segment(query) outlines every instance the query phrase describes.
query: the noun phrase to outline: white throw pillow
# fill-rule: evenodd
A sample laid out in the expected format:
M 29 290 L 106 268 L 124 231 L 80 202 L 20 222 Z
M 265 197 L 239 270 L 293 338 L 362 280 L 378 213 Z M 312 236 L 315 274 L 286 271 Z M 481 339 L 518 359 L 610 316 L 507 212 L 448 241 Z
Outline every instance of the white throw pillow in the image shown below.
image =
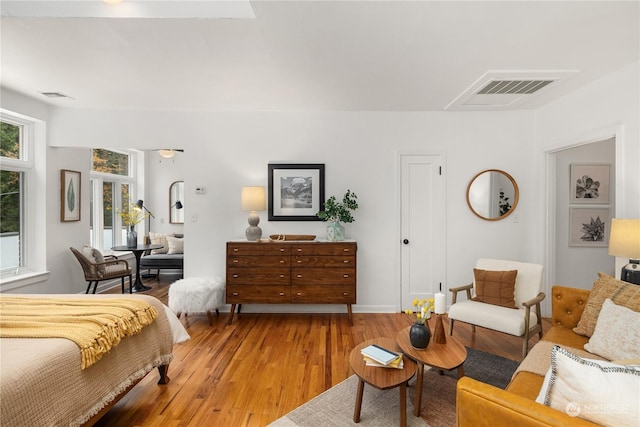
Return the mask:
M 640 423 L 640 371 L 638 370 L 608 362 L 583 359 L 558 346 L 554 346 L 551 355 L 551 370 L 548 389 L 545 398 L 544 404 L 567 414 L 585 419 L 604 426 L 620 427 L 627 426 L 637 427 Z
M 149 236 L 151 244 L 159 244 L 163 246 L 163 247 L 159 249 L 155 249 L 151 251 L 151 254 L 166 254 L 169 249 L 169 245 L 167 240 L 167 236 L 172 236 L 172 234 L 167 235 L 167 234 L 149 232 Z
M 93 253 L 94 250 L 95 249 L 89 246 L 84 246 L 82 249 L 82 254 L 92 263 L 96 263 L 96 259 Z
M 169 248 L 167 254 L 183 254 L 184 246 L 184 239 L 171 236 L 167 236 L 167 239 Z
M 640 312 L 636 312 L 624 306 L 617 305 L 610 299 L 606 299 L 603 304 L 597 320 L 594 332 L 589 341 L 584 347 L 585 350 L 610 360 L 625 359 L 635 359 L 640 358 Z

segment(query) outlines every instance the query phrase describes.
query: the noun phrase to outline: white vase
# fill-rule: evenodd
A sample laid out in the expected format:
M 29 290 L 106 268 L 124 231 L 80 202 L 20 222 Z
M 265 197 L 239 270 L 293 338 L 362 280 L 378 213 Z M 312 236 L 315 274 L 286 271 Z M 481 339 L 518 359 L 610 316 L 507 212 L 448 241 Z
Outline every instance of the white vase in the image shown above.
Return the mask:
M 343 226 L 339 222 L 335 221 L 329 223 L 327 227 L 327 241 L 343 241 L 345 237 L 345 231 Z

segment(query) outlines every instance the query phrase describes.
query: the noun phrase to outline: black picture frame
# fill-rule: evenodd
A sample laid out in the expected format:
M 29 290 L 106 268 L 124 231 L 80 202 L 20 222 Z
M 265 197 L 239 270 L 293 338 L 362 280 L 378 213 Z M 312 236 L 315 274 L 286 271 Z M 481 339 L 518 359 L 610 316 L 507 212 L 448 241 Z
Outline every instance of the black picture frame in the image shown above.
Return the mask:
M 315 214 L 324 208 L 325 192 L 325 164 L 268 164 L 268 217 L 269 221 L 321 221 Z

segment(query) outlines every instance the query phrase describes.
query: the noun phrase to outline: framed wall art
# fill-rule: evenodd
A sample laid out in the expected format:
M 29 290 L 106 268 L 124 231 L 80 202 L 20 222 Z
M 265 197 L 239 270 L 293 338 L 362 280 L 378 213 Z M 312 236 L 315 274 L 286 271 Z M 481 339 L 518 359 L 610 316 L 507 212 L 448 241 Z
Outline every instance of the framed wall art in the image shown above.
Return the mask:
M 607 247 L 609 239 L 610 213 L 610 208 L 570 207 L 569 220 L 569 246 L 584 247 Z
M 324 164 L 268 164 L 268 197 L 269 201 L 268 216 L 269 221 L 320 221 L 316 213 L 322 209 L 324 201 Z
M 64 222 L 80 221 L 81 217 L 80 213 L 81 209 L 81 172 L 63 169 L 61 172 L 61 221 Z
M 570 167 L 570 204 L 608 204 L 610 201 L 610 164 L 571 164 Z

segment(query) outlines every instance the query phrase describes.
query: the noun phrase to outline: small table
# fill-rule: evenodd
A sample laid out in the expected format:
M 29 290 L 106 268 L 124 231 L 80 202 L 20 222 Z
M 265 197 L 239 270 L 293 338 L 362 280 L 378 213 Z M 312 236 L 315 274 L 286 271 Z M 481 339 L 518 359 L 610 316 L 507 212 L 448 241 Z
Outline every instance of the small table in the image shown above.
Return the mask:
M 411 345 L 409 337 L 410 326 L 398 332 L 396 340 L 403 353 L 409 358 L 417 362 L 418 366 L 418 372 L 416 388 L 416 395 L 414 407 L 414 416 L 420 416 L 420 411 L 423 380 L 424 364 L 442 370 L 451 370 L 457 368 L 459 377 L 464 376 L 464 370 L 463 365 L 467 356 L 466 348 L 460 340 L 453 336 L 449 335 L 446 336 L 446 343 L 440 344 L 433 341 L 433 336 L 426 349 L 421 350 L 416 349 Z
M 144 244 L 142 245 L 138 245 L 135 247 L 129 247 L 125 245 L 121 246 L 116 246 L 112 247 L 112 250 L 117 251 L 129 251 L 133 252 L 136 259 L 136 276 L 135 281 L 132 287 L 132 292 L 139 292 L 149 290 L 152 288 L 142 284 L 140 273 L 140 260 L 143 253 L 148 250 L 160 249 L 164 245 L 154 244 Z
M 405 358 L 403 369 L 389 368 L 366 366 L 360 350 L 372 344 L 378 345 L 392 351 L 399 351 L 397 344 L 394 340 L 387 338 L 377 338 L 372 340 L 366 341 L 358 345 L 351 351 L 349 359 L 351 367 L 356 375 L 359 377 L 359 381 L 353 420 L 356 424 L 360 421 L 360 417 L 364 386 L 365 382 L 379 389 L 384 390 L 400 386 L 400 423 L 402 427 L 406 427 L 407 420 L 406 411 L 406 388 L 408 381 L 416 374 L 416 364 Z

